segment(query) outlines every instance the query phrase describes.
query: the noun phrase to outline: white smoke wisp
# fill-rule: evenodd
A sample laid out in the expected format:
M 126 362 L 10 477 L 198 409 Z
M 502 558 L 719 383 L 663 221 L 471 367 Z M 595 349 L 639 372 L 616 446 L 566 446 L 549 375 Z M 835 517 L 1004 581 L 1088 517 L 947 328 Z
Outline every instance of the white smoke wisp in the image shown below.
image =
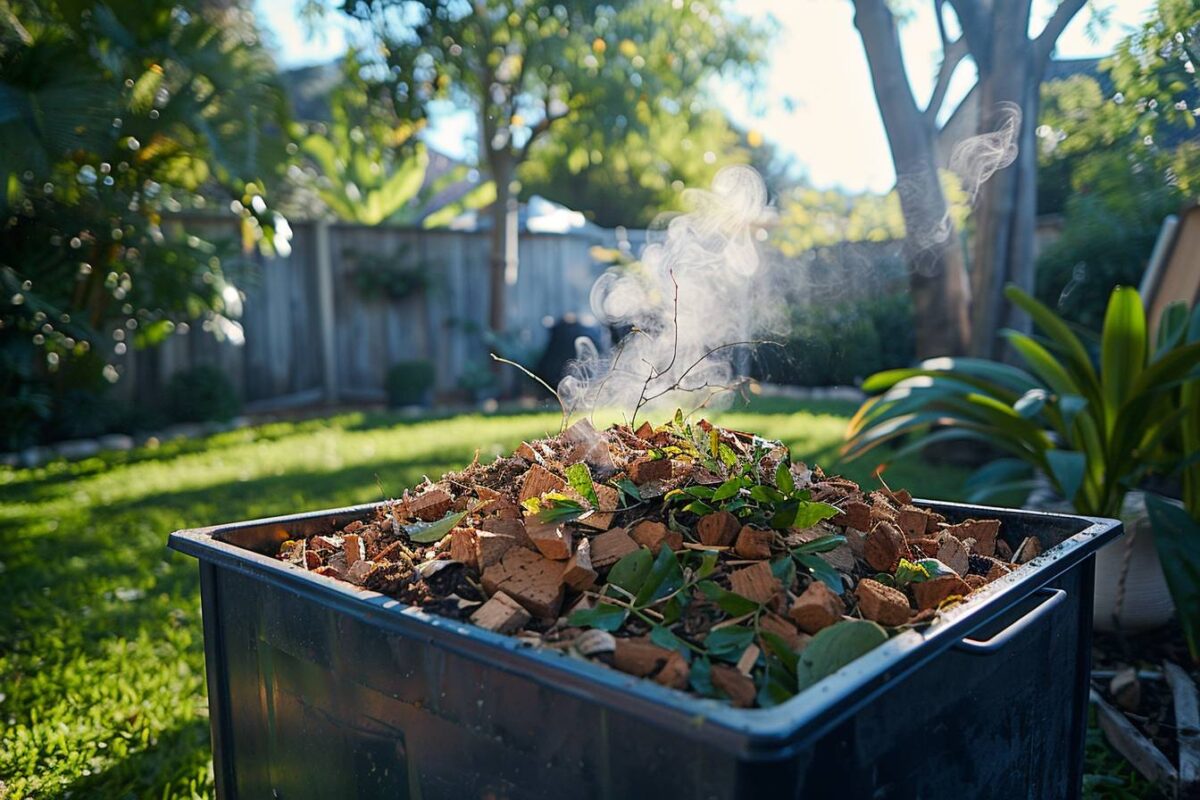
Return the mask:
M 964 139 L 955 146 L 950 157 L 949 167 L 960 179 L 969 204 L 973 205 L 983 184 L 998 171 L 1012 164 L 1017 156 L 1022 114 L 1020 107 L 1011 101 L 997 104 L 995 115 L 998 124 L 995 130 Z
M 754 169 L 740 166 L 722 169 L 715 177 L 710 191 L 687 189 L 685 199 L 692 211 L 671 218 L 632 266 L 611 268 L 596 281 L 591 293 L 592 310 L 602 323 L 633 328 L 608 354 L 601 354 L 586 337 L 576 342 L 576 356 L 557 388 L 568 414 L 591 413 L 600 408 L 616 408 L 635 418 L 640 412 L 678 408 L 688 410 L 712 403 L 737 383 L 735 363 L 744 345 L 781 331 L 788 315 L 780 275 L 770 269 L 759 247 L 774 216 L 763 181 Z

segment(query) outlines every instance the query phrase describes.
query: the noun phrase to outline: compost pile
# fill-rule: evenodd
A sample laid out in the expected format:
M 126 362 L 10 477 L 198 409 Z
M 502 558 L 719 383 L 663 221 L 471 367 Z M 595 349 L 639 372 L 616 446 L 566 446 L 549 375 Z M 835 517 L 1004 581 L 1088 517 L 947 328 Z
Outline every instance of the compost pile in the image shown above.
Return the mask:
M 938 612 L 1041 553 L 1036 539 L 1026 539 L 1014 554 L 1000 537 L 997 520 L 966 520 L 952 525 L 937 513 L 914 506 L 907 491 L 865 491 L 856 483 L 792 461 L 782 444 L 677 415 L 667 425 L 613 426 L 601 432 L 582 420 L 555 437 L 522 444 L 514 454 L 424 483 L 381 506 L 374 520 L 352 522 L 339 532 L 285 541 L 278 557 L 314 572 L 360 585 L 436 613 L 600 663 L 670 687 L 748 707 L 777 705 L 905 628 L 930 623 Z

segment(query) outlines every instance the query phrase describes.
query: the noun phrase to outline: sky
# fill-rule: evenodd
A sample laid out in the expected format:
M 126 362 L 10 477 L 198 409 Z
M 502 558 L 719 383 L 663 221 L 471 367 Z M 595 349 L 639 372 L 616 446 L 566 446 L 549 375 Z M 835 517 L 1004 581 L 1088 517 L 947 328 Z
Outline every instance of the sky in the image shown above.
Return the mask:
M 854 26 L 851 0 L 738 0 L 736 10 L 753 18 L 773 15 L 779 25 L 761 90 L 753 93 L 744 86 L 725 80 L 714 86 L 714 100 L 742 127 L 756 130 L 794 160 L 797 170 L 819 187 L 838 187 L 850 191 L 887 192 L 894 183 L 894 174 L 860 39 Z M 300 20 L 299 8 L 304 0 L 256 0 L 256 10 L 282 66 L 291 67 L 332 61 L 345 51 L 348 31 L 339 14 L 330 14 L 312 36 Z M 1057 56 L 1064 59 L 1110 55 L 1117 41 L 1143 20 L 1153 0 L 1100 0 L 1096 5 L 1108 11 L 1108 24 L 1100 29 L 1088 25 L 1090 12 L 1086 10 L 1077 16 L 1058 41 Z M 917 97 L 923 101 L 930 92 L 941 49 L 931 3 L 919 2 L 901 33 L 907 69 Z M 440 114 L 426 137 L 431 145 L 453 157 L 470 158 L 473 152 L 474 120 L 469 112 Z M 946 107 L 968 90 L 974 78 L 971 69 L 959 68 Z M 1035 0 L 1035 32 L 1057 4 L 1052 0 Z

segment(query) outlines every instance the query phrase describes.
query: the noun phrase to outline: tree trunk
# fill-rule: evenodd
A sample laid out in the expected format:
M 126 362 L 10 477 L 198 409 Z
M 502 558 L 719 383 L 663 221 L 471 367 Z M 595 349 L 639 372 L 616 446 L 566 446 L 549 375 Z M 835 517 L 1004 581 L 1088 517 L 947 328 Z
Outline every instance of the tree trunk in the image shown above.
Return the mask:
M 969 335 L 967 279 L 962 249 L 949 214 L 936 166 L 934 147 L 934 126 L 917 107 L 905 71 L 895 21 L 883 0 L 855 0 L 855 24 L 861 35 L 881 116 L 887 133 L 906 230 L 905 253 L 910 266 L 910 283 L 913 299 L 917 357 L 922 358 L 965 353 Z
M 490 235 L 489 272 L 489 326 L 494 333 L 502 334 L 507 326 L 507 290 L 516 283 L 518 272 L 518 201 L 511 191 L 514 170 L 513 155 L 506 151 L 498 151 L 488 148 L 489 169 L 496 188 L 496 199 L 491 208 L 492 226 Z

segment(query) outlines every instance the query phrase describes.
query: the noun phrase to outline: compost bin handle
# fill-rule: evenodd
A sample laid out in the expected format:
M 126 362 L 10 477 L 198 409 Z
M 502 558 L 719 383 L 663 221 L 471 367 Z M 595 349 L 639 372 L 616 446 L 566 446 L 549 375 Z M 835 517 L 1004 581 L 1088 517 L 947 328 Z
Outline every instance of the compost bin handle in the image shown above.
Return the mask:
M 956 649 L 967 653 L 979 655 L 989 655 L 999 651 L 1009 642 L 1050 612 L 1067 598 L 1066 591 L 1061 589 L 1043 589 L 1039 592 L 1044 598 L 1041 603 L 1003 630 L 985 641 L 981 641 L 968 637 L 964 638 L 955 645 Z

